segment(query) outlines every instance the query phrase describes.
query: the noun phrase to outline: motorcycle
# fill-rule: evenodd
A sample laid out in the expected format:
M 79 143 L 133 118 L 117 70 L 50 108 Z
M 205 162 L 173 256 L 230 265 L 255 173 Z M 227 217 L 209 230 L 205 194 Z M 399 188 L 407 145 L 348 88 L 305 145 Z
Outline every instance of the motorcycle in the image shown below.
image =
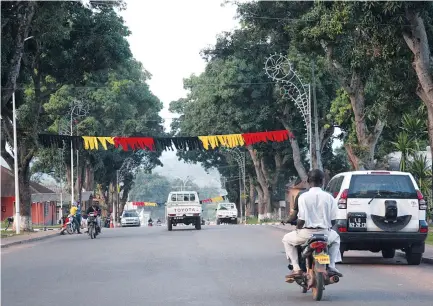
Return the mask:
M 156 224 L 157 226 L 161 226 L 162 223 L 159 219 Z
M 328 253 L 328 249 L 327 236 L 324 234 L 313 234 L 309 240 L 304 244 L 300 246 L 297 246 L 300 266 L 303 272 L 302 276 L 293 278 L 289 278 L 286 280 L 289 284 L 295 282 L 302 288 L 302 292 L 305 293 L 312 288 L 313 298 L 316 301 L 321 301 L 325 287 L 325 286 L 339 282 L 339 275 L 328 275 L 327 270 L 328 265 L 330 262 L 330 257 Z M 288 269 L 292 270 L 293 268 L 290 264 Z
M 88 216 L 88 233 L 91 238 L 92 239 L 96 238 L 99 232 L 98 230 L 97 221 L 96 222 L 97 215 L 94 213 L 90 213 Z
M 153 222 L 149 221 L 148 224 L 148 226 L 152 227 L 153 226 Z
M 66 232 L 71 235 L 77 231 L 76 224 L 74 221 L 74 216 L 72 215 L 68 215 L 66 223 Z

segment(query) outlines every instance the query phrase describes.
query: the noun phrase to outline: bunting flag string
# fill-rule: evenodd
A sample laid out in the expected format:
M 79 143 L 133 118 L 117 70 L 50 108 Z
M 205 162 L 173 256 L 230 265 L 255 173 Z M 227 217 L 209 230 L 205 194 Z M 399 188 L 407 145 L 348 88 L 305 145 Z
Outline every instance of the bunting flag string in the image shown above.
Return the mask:
M 224 201 L 224 197 L 223 196 L 220 196 L 212 198 L 202 200 L 200 201 L 202 204 L 211 203 L 221 202 Z
M 153 151 L 155 150 L 155 145 L 154 138 L 150 137 L 115 137 L 114 140 L 114 144 L 117 149 L 120 145 L 124 151 L 128 151 L 128 147 L 130 146 L 132 150 L 135 150 L 139 148 L 148 150 Z
M 157 203 L 153 202 L 132 202 L 132 204 L 138 207 L 156 207 L 158 206 Z
M 243 137 L 245 141 L 245 145 L 252 145 L 261 142 L 266 142 L 270 141 L 277 142 L 282 142 L 287 140 L 290 138 L 294 138 L 294 136 L 290 131 L 286 130 L 282 130 L 280 131 L 262 132 L 254 133 L 250 133 L 242 134 Z
M 108 150 L 110 144 L 116 148 L 121 147 L 124 151 L 133 150 L 145 150 L 154 151 L 175 150 L 210 150 L 219 147 L 233 148 L 235 147 L 252 145 L 263 142 L 283 142 L 294 137 L 293 133 L 287 130 L 239 134 L 217 135 L 190 137 L 119 137 L 93 136 L 72 136 L 48 134 L 39 134 L 39 141 L 42 146 L 59 148 L 70 147 L 72 142 L 73 149 L 98 150 L 101 146 L 104 150 Z

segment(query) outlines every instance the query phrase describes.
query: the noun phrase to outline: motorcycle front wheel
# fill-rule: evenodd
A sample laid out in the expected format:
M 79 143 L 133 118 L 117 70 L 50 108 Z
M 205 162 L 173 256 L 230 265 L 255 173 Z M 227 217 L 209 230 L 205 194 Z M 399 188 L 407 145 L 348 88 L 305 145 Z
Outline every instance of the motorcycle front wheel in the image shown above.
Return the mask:
M 325 280 L 323 272 L 319 272 L 315 271 L 314 273 L 315 279 L 315 286 L 312 288 L 313 298 L 315 301 L 319 301 L 322 299 L 324 287 L 325 286 L 324 281 Z
M 89 230 L 89 234 L 92 240 L 93 239 L 95 238 L 95 230 L 93 226 L 90 226 Z

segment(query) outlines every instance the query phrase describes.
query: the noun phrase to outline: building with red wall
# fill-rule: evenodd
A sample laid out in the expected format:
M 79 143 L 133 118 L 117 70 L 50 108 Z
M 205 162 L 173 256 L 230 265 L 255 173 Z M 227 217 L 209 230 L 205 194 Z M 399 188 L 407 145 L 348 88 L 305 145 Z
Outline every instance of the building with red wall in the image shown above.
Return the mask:
M 15 190 L 14 173 L 10 170 L 2 166 L 1 169 L 1 213 L 0 217 L 2 221 L 8 217 L 15 216 Z M 58 218 L 57 205 L 57 201 L 41 202 L 32 203 L 32 223 L 38 225 L 52 225 L 57 224 Z M 32 195 L 37 194 L 51 194 L 56 195 L 53 191 L 35 182 L 31 182 L 30 185 Z

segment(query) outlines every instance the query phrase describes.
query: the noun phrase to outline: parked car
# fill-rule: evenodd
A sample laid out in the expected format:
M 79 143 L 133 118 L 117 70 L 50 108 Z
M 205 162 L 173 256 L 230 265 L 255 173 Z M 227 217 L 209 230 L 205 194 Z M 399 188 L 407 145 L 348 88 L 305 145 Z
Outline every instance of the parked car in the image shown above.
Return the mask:
M 368 250 L 374 252 L 382 252 L 383 258 L 394 258 L 396 249 L 400 249 L 406 253 L 406 258 L 409 265 L 419 265 L 425 250 L 425 242 L 428 232 L 428 225 L 426 221 L 426 214 L 427 204 L 414 178 L 410 173 L 395 171 L 356 171 L 341 173 L 333 177 L 326 188 L 337 200 L 338 205 L 337 222 L 334 229 L 340 234 L 341 242 L 340 250 L 342 255 L 347 250 Z
M 134 210 L 126 210 L 128 211 L 123 211 L 121 218 L 121 225 L 122 227 L 129 226 L 140 226 L 140 220 L 138 215 L 136 211 Z

